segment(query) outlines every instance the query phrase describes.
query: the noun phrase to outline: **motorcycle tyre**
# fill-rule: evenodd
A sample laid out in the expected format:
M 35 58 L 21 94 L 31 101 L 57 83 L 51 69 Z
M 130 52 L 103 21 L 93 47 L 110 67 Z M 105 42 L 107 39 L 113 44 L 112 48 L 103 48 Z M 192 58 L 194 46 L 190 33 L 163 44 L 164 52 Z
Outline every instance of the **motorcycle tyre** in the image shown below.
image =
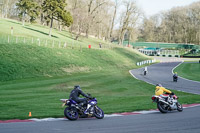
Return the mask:
M 78 119 L 79 115 L 77 109 L 76 108 L 66 107 L 64 111 L 64 114 L 66 118 L 73 121 Z M 75 111 L 76 115 L 75 117 L 71 117 L 67 112 L 68 110 L 72 110 Z
M 183 109 L 182 105 L 178 102 L 177 103 L 177 110 L 180 112 L 184 111 L 183 110 Z M 181 107 L 179 107 L 180 104 Z M 179 105 L 178 106 L 178 104 L 179 104 Z
M 164 108 L 160 105 L 164 103 L 161 102 L 158 102 L 157 105 L 157 107 L 161 113 L 167 113 L 169 111 L 165 109 L 162 109 Z
M 146 73 L 148 72 L 144 71 L 144 75 L 148 74 Z
M 99 119 L 103 119 L 104 117 L 104 113 L 102 109 L 97 106 L 94 108 L 94 113 L 93 113 L 96 118 Z M 97 109 L 103 114 L 100 116 L 96 113 L 96 109 Z

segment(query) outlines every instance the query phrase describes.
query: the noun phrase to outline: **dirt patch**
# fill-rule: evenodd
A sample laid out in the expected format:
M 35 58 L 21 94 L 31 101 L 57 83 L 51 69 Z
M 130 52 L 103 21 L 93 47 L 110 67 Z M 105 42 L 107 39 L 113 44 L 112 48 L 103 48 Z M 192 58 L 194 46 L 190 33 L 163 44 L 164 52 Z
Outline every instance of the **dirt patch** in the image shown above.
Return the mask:
M 67 83 L 61 83 L 63 84 L 59 84 L 53 87 L 53 90 L 66 92 L 69 91 L 70 88 L 72 88 L 70 85 L 69 87 Z
M 83 67 L 72 65 L 67 66 L 69 67 L 61 68 L 64 72 L 65 72 L 69 74 L 81 72 L 89 72 L 90 70 L 90 68 L 88 67 Z

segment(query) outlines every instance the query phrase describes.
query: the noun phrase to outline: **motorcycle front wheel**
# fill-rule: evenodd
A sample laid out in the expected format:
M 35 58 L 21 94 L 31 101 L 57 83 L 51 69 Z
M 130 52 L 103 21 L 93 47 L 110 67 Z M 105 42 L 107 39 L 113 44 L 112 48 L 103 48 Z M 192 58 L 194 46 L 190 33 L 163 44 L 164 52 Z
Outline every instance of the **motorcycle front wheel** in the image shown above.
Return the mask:
M 182 105 L 178 102 L 176 103 L 177 105 L 177 109 L 180 113 L 181 111 L 182 113 L 183 109 Z
M 167 113 L 168 111 L 168 105 L 166 105 L 166 104 L 162 102 L 158 102 L 157 105 L 158 108 L 161 113 Z
M 103 119 L 104 117 L 104 113 L 102 109 L 97 106 L 95 106 L 94 109 L 94 116 L 98 119 Z
M 64 111 L 64 114 L 67 119 L 72 120 L 77 120 L 78 118 L 78 114 L 79 116 L 77 109 L 76 108 L 66 107 Z

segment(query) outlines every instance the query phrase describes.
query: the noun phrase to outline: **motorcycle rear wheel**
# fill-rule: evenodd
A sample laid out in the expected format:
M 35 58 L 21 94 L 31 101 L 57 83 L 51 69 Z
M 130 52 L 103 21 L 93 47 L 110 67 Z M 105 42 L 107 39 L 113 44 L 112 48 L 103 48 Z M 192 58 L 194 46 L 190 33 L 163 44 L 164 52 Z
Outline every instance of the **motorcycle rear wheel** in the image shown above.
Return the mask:
M 103 119 L 104 117 L 104 113 L 102 109 L 97 106 L 95 106 L 94 109 L 94 116 L 98 119 Z
M 146 73 L 148 72 L 144 71 L 144 75 L 148 74 Z
M 161 113 L 167 113 L 168 111 L 168 109 L 166 108 L 168 108 L 166 104 L 161 102 L 158 102 L 157 105 L 157 107 Z
M 77 120 L 79 115 L 77 109 L 76 108 L 66 107 L 64 111 L 64 114 L 67 119 L 72 120 Z
M 183 109 L 182 105 L 178 102 L 176 103 L 177 105 L 177 109 L 180 113 L 181 111 L 182 113 Z

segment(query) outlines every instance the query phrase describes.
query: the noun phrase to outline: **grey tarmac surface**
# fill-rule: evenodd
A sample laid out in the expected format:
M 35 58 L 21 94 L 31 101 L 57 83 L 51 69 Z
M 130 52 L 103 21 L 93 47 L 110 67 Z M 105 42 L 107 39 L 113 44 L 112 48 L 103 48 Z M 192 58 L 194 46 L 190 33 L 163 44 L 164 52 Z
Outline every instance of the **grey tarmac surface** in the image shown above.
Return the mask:
M 161 63 L 155 64 L 148 66 L 148 73 L 145 77 L 143 74 L 143 69 L 145 68 L 135 69 L 130 71 L 137 79 L 142 80 L 144 81 L 155 85 L 159 83 L 163 85 L 165 87 L 169 89 L 179 90 L 182 91 L 196 94 L 200 94 L 200 82 L 197 82 L 181 78 L 178 79 L 178 82 L 173 82 L 173 77 L 172 79 L 173 74 L 172 73 L 172 69 L 181 63 L 182 62 L 170 62 L 166 63 Z
M 61 121 L 41 122 L 14 123 L 0 124 L 0 132 L 3 133 L 153 133 L 157 132 L 172 133 L 200 133 L 200 106 L 191 108 L 187 108 L 182 112 L 178 112 L 176 111 L 165 114 L 160 113 L 160 112 L 149 114 L 132 115 L 115 117 L 107 117 L 101 120 L 93 118 L 87 119 L 80 119 L 76 121 L 71 121 L 65 120 Z

